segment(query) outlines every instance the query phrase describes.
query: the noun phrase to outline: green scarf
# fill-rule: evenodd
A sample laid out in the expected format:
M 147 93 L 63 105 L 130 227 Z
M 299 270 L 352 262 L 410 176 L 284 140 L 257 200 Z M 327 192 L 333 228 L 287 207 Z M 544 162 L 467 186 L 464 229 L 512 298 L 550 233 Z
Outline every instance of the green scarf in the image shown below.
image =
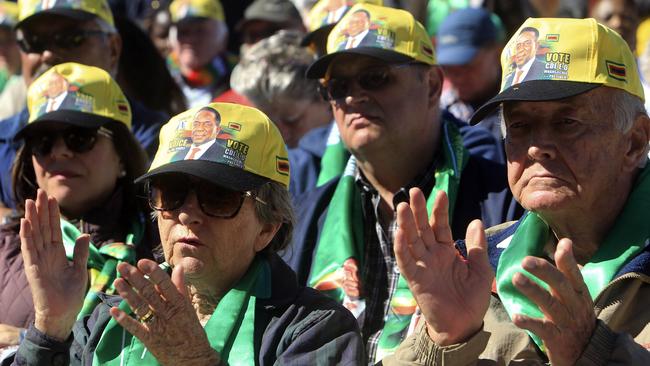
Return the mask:
M 220 300 L 214 313 L 210 318 L 204 328 L 211 346 L 215 350 L 219 353 L 221 360 L 229 365 L 255 365 L 256 361 L 254 346 L 254 331 L 256 298 L 269 298 L 271 294 L 271 270 L 267 260 L 260 258 L 256 258 L 242 279 Z M 115 320 L 110 319 L 99 341 L 93 357 L 93 365 L 118 365 L 122 366 L 135 365 L 160 365 L 155 358 L 138 338 L 134 337 L 119 325 Z M 119 305 L 120 309 L 131 315 L 132 311 L 123 300 Z
M 356 164 L 355 157 L 351 157 L 337 186 L 330 204 L 317 248 L 309 281 L 310 286 L 320 290 L 352 310 L 362 310 L 365 305 L 362 293 L 361 298 L 345 295 L 343 288 L 346 270 L 352 262 L 360 268 L 364 268 L 364 250 L 363 223 L 360 193 L 355 182 Z M 453 210 L 462 171 L 468 161 L 468 152 L 464 147 L 457 127 L 452 122 L 443 122 L 442 133 L 442 164 L 435 171 L 435 185 L 427 200 L 427 209 L 431 212 L 437 191 L 445 191 L 449 197 L 449 215 L 453 218 Z M 400 276 L 395 292 L 390 301 L 391 306 L 378 342 L 377 354 L 373 357 L 375 362 L 394 352 L 405 335 L 416 309 L 416 303 L 404 278 Z
M 339 176 L 343 172 L 350 155 L 340 138 L 340 135 L 336 124 L 334 124 L 329 134 L 325 150 L 321 162 L 320 172 L 317 181 L 317 186 L 320 186 L 327 182 L 333 178 Z
M 593 300 L 614 277 L 618 271 L 644 248 L 650 237 L 650 223 L 646 217 L 650 203 L 650 168 L 646 167 L 641 173 L 621 213 L 600 247 L 587 264 L 582 268 L 581 272 Z M 544 257 L 543 251 L 551 232 L 550 228 L 537 214 L 528 212 L 516 230 L 510 243 L 500 256 L 496 276 L 497 290 L 503 304 L 511 318 L 515 314 L 523 314 L 536 318 L 544 317 L 537 305 L 521 294 L 512 283 L 512 279 L 515 273 L 521 272 L 541 286 L 548 290 L 548 285 L 534 276 L 525 271 L 521 266 L 521 262 L 526 255 Z M 532 332 L 528 332 L 531 337 L 540 349 L 545 352 L 543 341 Z
M 118 275 L 116 267 L 119 262 L 135 263 L 135 245 L 138 245 L 142 238 L 144 233 L 144 224 L 136 220 L 132 229 L 132 233 L 127 234 L 126 239 L 124 243 L 111 243 L 98 248 L 91 242 L 89 246 L 89 256 L 87 266 L 90 273 L 90 286 L 88 290 L 81 310 L 78 316 L 78 319 L 91 314 L 95 308 L 100 302 L 98 295 L 101 292 L 112 294 L 116 291 L 113 286 L 113 282 Z M 72 261 L 74 249 L 76 239 L 81 235 L 80 231 L 68 221 L 61 219 L 61 227 L 64 246 L 67 258 Z

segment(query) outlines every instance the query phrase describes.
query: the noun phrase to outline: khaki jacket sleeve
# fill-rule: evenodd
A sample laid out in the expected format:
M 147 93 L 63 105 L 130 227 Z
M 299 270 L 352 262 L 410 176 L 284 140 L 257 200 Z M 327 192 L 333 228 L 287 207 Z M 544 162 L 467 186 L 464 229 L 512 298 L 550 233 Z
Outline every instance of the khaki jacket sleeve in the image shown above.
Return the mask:
M 647 349 L 640 345 L 628 334 L 614 332 L 601 320 L 599 320 L 596 329 L 583 353 L 575 365 L 580 366 L 621 366 L 626 365 L 635 366 L 650 365 L 650 353 Z

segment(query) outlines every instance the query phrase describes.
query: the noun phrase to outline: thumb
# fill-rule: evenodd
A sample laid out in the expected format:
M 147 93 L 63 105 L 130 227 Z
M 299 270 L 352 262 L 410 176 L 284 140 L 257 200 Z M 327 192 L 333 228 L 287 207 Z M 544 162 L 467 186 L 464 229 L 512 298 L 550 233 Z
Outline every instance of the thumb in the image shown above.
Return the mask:
M 174 285 L 177 289 L 183 298 L 187 298 L 189 297 L 185 283 L 185 277 L 183 265 L 184 264 L 180 263 L 173 268 L 171 276 L 171 280 Z
M 489 262 L 487 251 L 487 242 L 483 226 L 481 220 L 476 219 L 471 222 L 467 229 L 466 238 L 467 256 L 470 268 L 473 268 L 473 271 L 483 274 L 487 274 L 491 278 L 493 275 L 491 266 Z
M 90 236 L 87 234 L 82 234 L 76 239 L 73 254 L 73 263 L 75 267 L 79 270 L 83 270 L 85 271 L 87 267 L 87 263 L 89 255 L 89 250 Z

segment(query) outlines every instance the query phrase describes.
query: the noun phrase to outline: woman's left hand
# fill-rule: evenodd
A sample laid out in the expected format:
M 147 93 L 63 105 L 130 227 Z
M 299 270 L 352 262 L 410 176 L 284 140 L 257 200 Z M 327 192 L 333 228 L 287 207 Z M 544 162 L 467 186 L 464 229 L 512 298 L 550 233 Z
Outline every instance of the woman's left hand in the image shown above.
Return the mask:
M 162 365 L 214 365 L 219 363 L 220 356 L 210 345 L 206 334 L 189 300 L 186 290 L 183 271 L 180 264 L 175 267 L 170 278 L 154 261 L 143 259 L 137 263 L 137 268 L 124 262 L 117 266 L 122 277 L 115 280 L 114 284 L 119 294 L 129 305 L 139 320 L 134 319 L 116 307 L 111 308 L 110 313 L 121 326 L 140 340 Z

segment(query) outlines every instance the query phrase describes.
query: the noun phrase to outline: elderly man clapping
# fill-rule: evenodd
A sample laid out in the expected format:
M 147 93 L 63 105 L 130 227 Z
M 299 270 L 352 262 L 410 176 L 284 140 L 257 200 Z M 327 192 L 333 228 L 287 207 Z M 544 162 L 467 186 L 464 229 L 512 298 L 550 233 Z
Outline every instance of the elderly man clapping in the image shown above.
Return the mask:
M 413 190 L 410 204 L 403 203 L 398 208 L 399 229 L 396 234 L 395 247 L 398 264 L 422 310 L 426 323 L 417 336 L 405 342 L 392 362 L 399 363 L 417 359 L 430 364 L 536 364 L 571 365 L 575 364 L 650 365 L 650 355 L 646 348 L 650 340 L 648 299 L 650 295 L 650 254 L 647 249 L 650 235 L 650 168 L 646 166 L 650 122 L 643 105 L 644 97 L 633 54 L 619 35 L 591 19 L 529 19 L 522 26 L 520 33 L 533 28 L 539 31 L 539 51 L 534 58 L 545 66 L 534 78 L 510 87 L 505 81 L 516 52 L 516 34 L 502 54 L 504 82 L 501 93 L 476 112 L 474 121 L 499 104 L 502 109 L 509 184 L 514 196 L 529 212 L 518 221 L 490 229 L 484 234 L 480 222 L 472 222 L 467 231 L 467 259 L 457 255 L 447 222 L 447 197 L 440 193 L 428 223 L 422 193 Z M 494 276 L 487 257 L 496 269 L 496 280 L 490 291 Z

